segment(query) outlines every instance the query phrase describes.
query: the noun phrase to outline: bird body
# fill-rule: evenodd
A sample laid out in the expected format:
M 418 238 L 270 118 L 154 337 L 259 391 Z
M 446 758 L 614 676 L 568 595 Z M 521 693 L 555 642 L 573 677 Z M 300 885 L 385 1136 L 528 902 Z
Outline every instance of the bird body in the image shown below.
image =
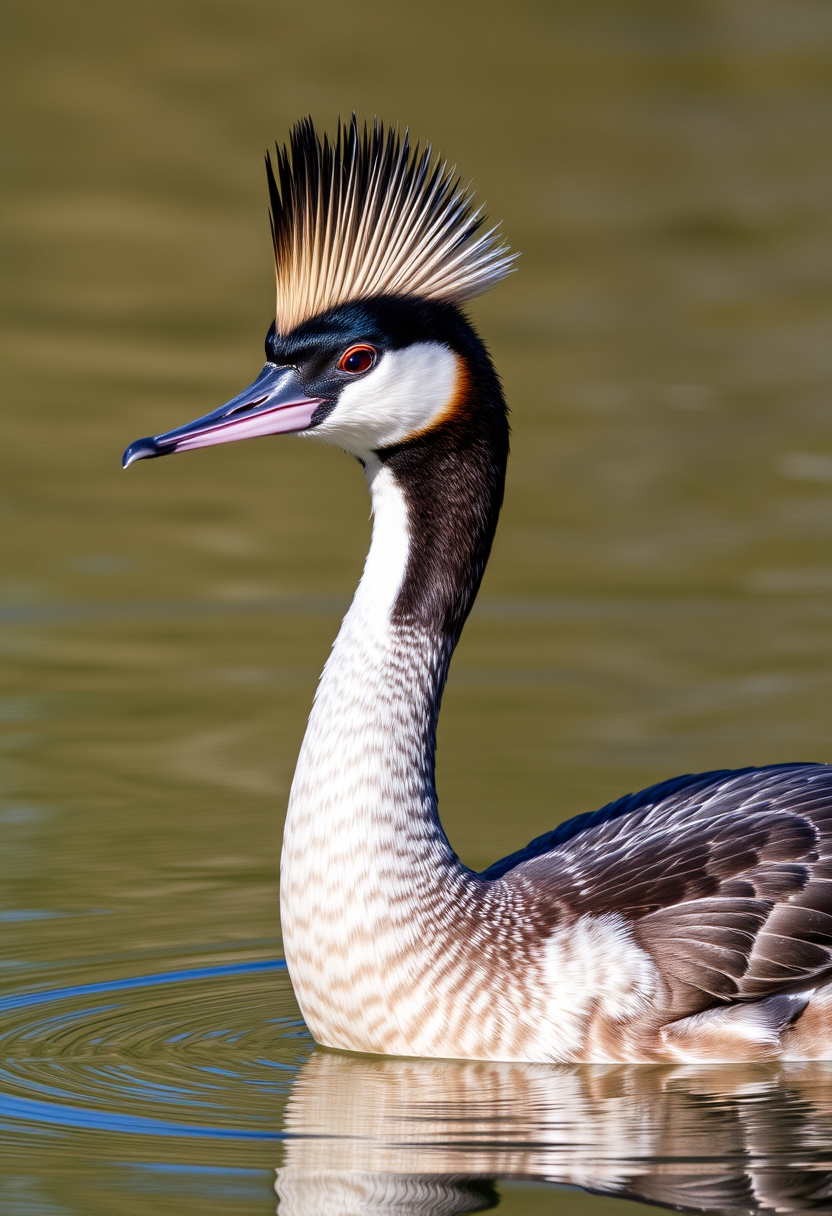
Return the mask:
M 501 507 L 508 450 L 508 412 L 490 356 L 458 305 L 508 272 L 511 260 L 444 167 L 375 128 L 362 138 L 353 122 L 329 145 L 305 122 L 269 173 L 278 286 L 277 316 L 266 341 L 267 364 L 250 389 L 202 420 L 130 446 L 124 461 L 261 434 L 291 431 L 339 446 L 362 462 L 373 504 L 373 537 L 362 579 L 321 678 L 293 781 L 281 862 L 281 917 L 287 962 L 304 1019 L 319 1043 L 375 1053 L 518 1061 L 654 1061 L 832 1057 L 832 768 L 803 763 L 679 778 L 569 822 L 480 874 L 467 869 L 454 854 L 439 820 L 434 775 L 436 724 L 448 665 L 482 578 Z

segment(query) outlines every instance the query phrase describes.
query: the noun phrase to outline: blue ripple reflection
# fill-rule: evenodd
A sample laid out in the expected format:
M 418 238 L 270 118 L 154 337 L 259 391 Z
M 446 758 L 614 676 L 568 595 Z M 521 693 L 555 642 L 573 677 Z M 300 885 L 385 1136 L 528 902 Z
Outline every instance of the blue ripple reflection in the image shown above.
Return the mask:
M 20 1119 L 28 1122 L 43 1123 L 80 1129 L 89 1129 L 157 1136 L 180 1136 L 206 1138 L 280 1141 L 286 1138 L 284 1133 L 264 1130 L 214 1127 L 173 1123 L 150 1117 L 95 1110 L 16 1097 L 0 1092 L 0 1117 Z
M 100 1131 L 135 1135 L 231 1140 L 280 1141 L 284 1135 L 263 1124 L 273 1124 L 275 1110 L 256 1101 L 256 1094 L 280 1095 L 284 1092 L 254 1059 L 239 1053 L 228 1058 L 229 1045 L 253 1037 L 253 1055 L 262 1056 L 264 1033 L 270 1044 L 298 1027 L 297 1016 L 273 1019 L 275 993 L 252 990 L 251 984 L 229 988 L 225 981 L 284 973 L 285 961 L 272 959 L 183 968 L 131 977 L 14 992 L 0 999 L 0 1010 L 11 1018 L 2 1035 L 6 1059 L 1 1069 L 0 1117 L 6 1130 L 31 1131 L 39 1127 Z M 145 1002 L 97 1003 L 81 1010 L 71 1006 L 78 998 L 162 989 L 150 1006 Z M 176 1120 L 123 1108 L 133 1102 L 189 1108 L 195 1121 Z M 36 1021 L 15 1020 L 13 1014 L 48 1005 L 70 1006 Z M 224 1125 L 207 1125 L 203 1121 L 206 1109 L 225 1112 Z M 161 994 L 190 983 L 199 986 L 184 999 Z M 221 1061 L 215 1058 L 217 1049 L 225 1053 Z M 242 1126 L 228 1126 L 239 1117 Z
M 117 980 L 97 982 L 54 989 L 18 993 L 0 999 L 0 1011 L 32 1006 L 54 1001 L 95 994 L 145 988 L 168 984 L 285 970 L 285 960 L 267 960 L 255 962 L 231 964 L 159 973 Z

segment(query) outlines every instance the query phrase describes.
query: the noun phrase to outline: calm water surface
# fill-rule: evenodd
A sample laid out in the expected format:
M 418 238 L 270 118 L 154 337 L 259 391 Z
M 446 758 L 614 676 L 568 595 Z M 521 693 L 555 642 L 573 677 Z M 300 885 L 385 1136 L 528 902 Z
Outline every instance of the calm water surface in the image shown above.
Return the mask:
M 6 0 L 0 42 L 3 131 L 3 442 L 0 448 L 0 645 L 2 649 L 0 833 L 0 1208 L 12 1215 L 255 1213 L 426 1216 L 500 1208 L 510 1214 L 636 1212 L 646 1203 L 713 1212 L 832 1210 L 832 1065 L 693 1069 L 532 1067 L 368 1059 L 314 1049 L 281 964 L 276 882 L 282 812 L 316 677 L 359 574 L 370 531 L 363 479 L 348 458 L 292 440 L 258 441 L 119 470 L 127 441 L 177 425 L 223 402 L 253 378 L 273 305 L 262 152 L 299 114 L 378 113 L 436 141 L 475 182 L 522 258 L 520 272 L 472 309 L 504 375 L 516 431 L 506 509 L 482 595 L 455 660 L 440 732 L 439 779 L 444 821 L 464 861 L 481 867 L 566 817 L 678 772 L 789 760 L 832 760 L 832 358 L 832 14 L 825 0 L 555 2 L 320 0 L 148 0 L 143 4 Z

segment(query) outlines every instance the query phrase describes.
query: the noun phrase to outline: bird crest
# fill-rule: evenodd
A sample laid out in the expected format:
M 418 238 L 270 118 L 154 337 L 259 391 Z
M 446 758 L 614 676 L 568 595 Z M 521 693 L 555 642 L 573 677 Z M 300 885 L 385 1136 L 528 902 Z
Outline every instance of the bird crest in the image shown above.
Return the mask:
M 311 317 L 343 303 L 383 295 L 407 295 L 460 304 L 485 291 L 513 270 L 514 257 L 493 228 L 486 229 L 482 209 L 475 207 L 471 189 L 462 186 L 453 169 L 427 146 L 411 148 L 408 134 L 385 128 L 377 121 L 360 131 L 355 117 L 339 126 L 334 140 L 319 136 L 310 117 L 295 124 L 287 146 L 276 147 L 276 172 L 269 155 L 266 159 L 276 271 L 276 328 L 284 334 Z

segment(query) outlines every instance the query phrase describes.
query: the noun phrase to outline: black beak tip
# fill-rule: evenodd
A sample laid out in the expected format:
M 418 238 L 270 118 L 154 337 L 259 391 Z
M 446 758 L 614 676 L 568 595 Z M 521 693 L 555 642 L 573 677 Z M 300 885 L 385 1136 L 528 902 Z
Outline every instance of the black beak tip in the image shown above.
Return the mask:
M 125 451 L 122 460 L 122 466 L 125 470 L 133 463 L 141 459 L 158 457 L 173 451 L 173 447 L 164 447 L 151 437 L 146 437 L 133 442 Z

